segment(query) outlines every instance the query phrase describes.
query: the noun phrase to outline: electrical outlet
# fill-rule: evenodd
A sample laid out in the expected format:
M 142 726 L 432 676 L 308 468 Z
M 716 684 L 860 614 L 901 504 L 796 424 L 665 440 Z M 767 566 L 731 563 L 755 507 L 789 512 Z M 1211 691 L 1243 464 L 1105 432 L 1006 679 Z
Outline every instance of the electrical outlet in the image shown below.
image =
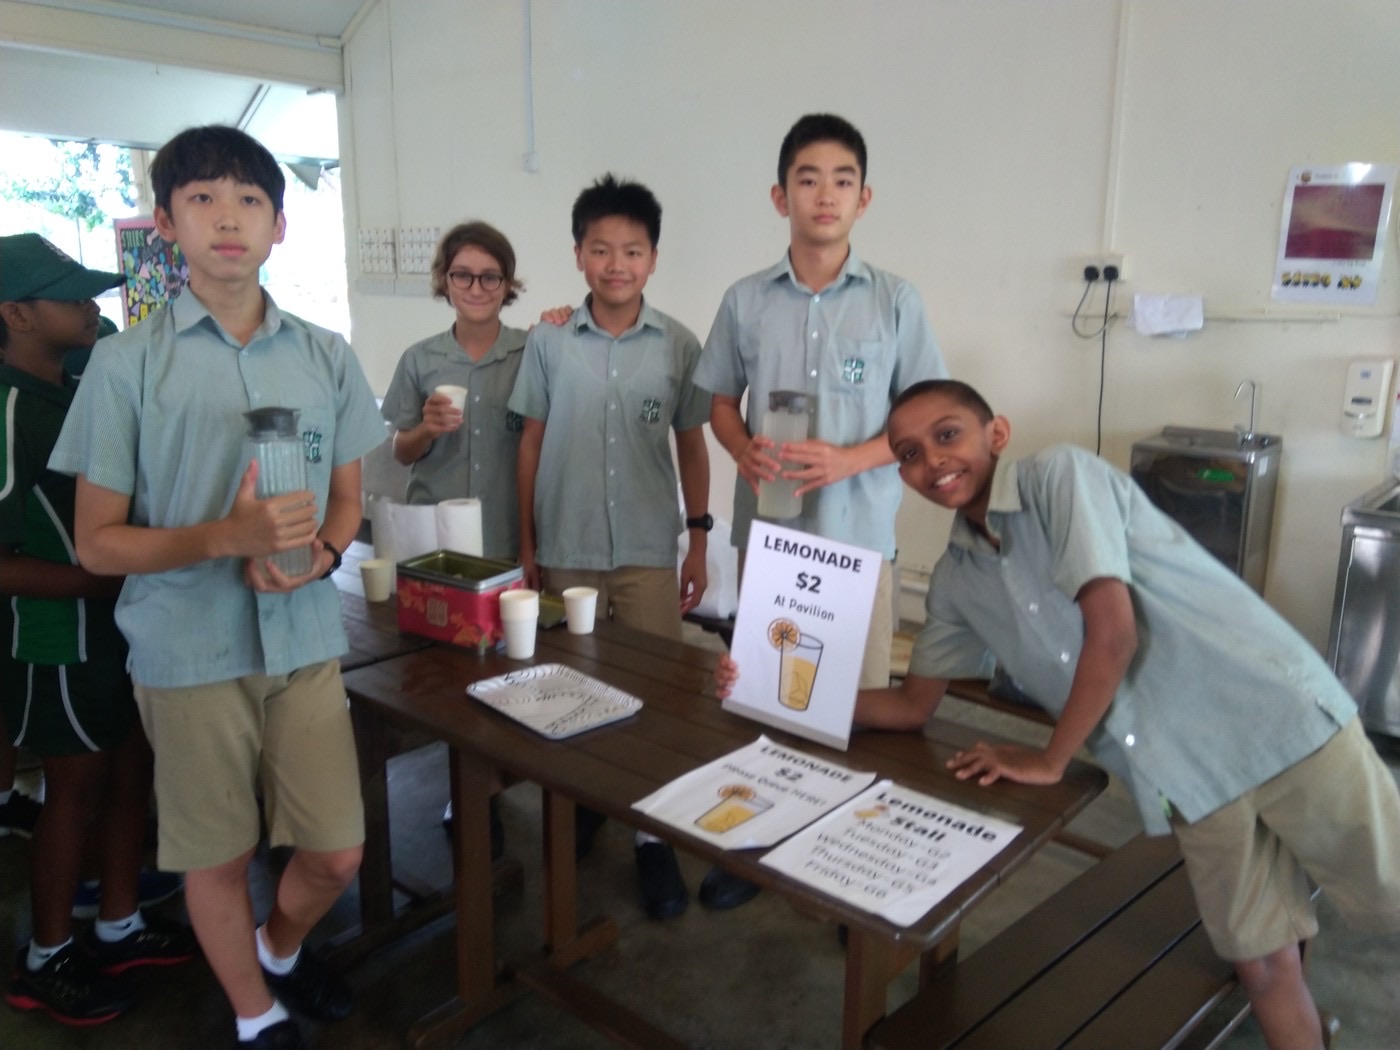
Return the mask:
M 1099 280 L 1105 280 L 1107 267 L 1116 267 L 1117 274 L 1115 281 L 1121 284 L 1126 278 L 1126 256 L 1122 253 L 1113 253 L 1106 252 L 1084 256 L 1076 268 L 1076 273 L 1081 279 L 1085 268 L 1093 266 L 1099 273 Z

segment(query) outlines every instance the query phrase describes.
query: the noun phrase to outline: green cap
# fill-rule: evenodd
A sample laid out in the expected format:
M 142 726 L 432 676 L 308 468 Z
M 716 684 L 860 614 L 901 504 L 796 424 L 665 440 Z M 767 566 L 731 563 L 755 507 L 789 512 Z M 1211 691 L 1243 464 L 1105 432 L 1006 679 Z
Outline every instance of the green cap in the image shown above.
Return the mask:
M 88 269 L 38 234 L 25 233 L 0 237 L 0 302 L 14 302 L 29 299 L 44 299 L 69 302 L 89 299 L 126 281 L 125 275 Z

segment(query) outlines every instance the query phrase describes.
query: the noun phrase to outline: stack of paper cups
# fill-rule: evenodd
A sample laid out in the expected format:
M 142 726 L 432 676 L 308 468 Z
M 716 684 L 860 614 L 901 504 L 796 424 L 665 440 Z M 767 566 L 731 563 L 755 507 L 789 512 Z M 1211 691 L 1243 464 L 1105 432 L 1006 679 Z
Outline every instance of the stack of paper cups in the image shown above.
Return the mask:
M 502 592 L 498 598 L 506 645 L 506 655 L 513 659 L 529 659 L 534 655 L 536 634 L 539 614 L 539 592 L 531 589 L 518 589 Z

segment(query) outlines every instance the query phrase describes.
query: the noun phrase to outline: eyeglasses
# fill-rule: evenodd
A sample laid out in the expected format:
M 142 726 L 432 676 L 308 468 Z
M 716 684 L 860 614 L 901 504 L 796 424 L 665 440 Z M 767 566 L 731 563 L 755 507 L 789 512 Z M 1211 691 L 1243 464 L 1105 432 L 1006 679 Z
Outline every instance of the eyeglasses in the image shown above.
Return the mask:
M 447 273 L 448 279 L 456 289 L 465 291 L 470 289 L 474 282 L 478 282 L 483 290 L 489 292 L 497 290 L 501 287 L 505 279 L 503 274 L 496 272 L 490 272 L 475 274 L 467 271 L 455 270 Z

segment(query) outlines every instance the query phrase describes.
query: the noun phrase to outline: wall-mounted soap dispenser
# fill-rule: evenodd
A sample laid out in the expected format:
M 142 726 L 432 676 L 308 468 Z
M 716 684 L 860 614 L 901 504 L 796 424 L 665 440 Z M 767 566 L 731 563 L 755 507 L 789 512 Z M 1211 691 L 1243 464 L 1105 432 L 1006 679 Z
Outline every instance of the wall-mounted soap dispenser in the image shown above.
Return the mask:
M 1386 410 L 1390 396 L 1393 360 L 1385 357 L 1351 360 L 1348 370 L 1342 406 L 1341 429 L 1347 435 L 1358 438 L 1375 438 L 1382 433 Z

